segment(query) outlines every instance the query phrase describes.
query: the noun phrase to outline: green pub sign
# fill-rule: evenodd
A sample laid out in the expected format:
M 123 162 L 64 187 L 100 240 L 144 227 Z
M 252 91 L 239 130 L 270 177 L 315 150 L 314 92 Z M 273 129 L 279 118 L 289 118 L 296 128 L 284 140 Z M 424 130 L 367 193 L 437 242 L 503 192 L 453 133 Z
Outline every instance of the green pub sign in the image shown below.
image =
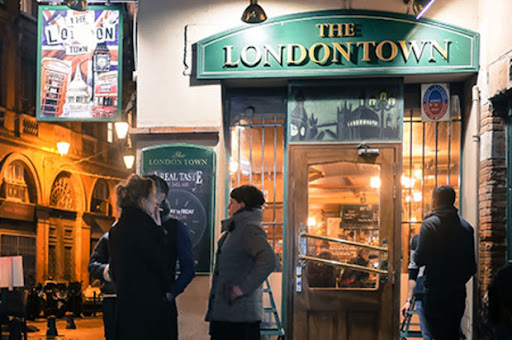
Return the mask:
M 164 210 L 169 209 L 168 213 L 185 224 L 189 232 L 196 270 L 199 273 L 209 273 L 211 269 L 212 235 L 212 227 L 214 223 L 215 161 L 215 154 L 212 148 L 185 144 L 167 144 L 142 149 L 142 165 L 141 174 L 146 175 L 154 174 L 165 180 L 169 186 L 169 190 Z
M 279 17 L 259 25 L 248 25 L 212 36 L 197 43 L 197 79 L 288 77 L 384 74 L 389 75 L 421 74 L 430 73 L 468 73 L 477 72 L 478 66 L 479 37 L 477 33 L 433 20 L 425 19 L 417 20 L 412 16 L 393 13 L 369 11 L 338 10 L 303 13 Z

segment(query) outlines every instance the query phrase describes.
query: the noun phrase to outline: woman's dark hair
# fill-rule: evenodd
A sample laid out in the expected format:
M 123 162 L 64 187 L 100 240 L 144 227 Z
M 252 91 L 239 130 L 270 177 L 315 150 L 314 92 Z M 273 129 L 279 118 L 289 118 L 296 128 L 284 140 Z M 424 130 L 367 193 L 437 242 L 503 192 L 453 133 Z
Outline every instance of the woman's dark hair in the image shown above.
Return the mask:
M 116 189 L 117 201 L 117 205 L 123 209 L 130 207 L 139 207 L 142 199 L 148 197 L 155 189 L 155 185 L 152 179 L 146 178 L 133 174 L 125 181 L 117 185 Z
M 261 207 L 265 203 L 265 199 L 263 193 L 257 188 L 251 185 L 243 185 L 236 188 L 231 191 L 230 197 L 236 200 L 237 202 L 245 204 L 245 208 L 249 209 Z
M 150 175 L 146 176 L 145 177 L 150 179 L 154 181 L 157 192 L 158 193 L 162 193 L 166 196 L 168 195 L 169 187 L 165 180 L 158 176 L 153 174 L 154 175 Z

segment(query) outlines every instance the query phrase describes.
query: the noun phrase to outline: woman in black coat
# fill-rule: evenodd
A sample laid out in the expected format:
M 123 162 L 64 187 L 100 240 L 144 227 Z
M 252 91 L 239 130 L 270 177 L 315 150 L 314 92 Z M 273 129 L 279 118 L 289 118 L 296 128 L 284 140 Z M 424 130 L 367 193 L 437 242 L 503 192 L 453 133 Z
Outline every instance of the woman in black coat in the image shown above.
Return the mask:
M 118 222 L 110 231 L 111 271 L 117 294 L 117 320 L 118 340 L 145 339 L 159 340 L 170 339 L 170 305 L 166 298 L 166 293 L 170 287 L 168 280 L 166 258 L 166 247 L 164 233 L 160 225 L 160 220 L 155 195 L 155 189 L 153 181 L 133 174 L 127 182 L 118 186 L 116 190 L 118 207 L 122 209 L 121 217 Z

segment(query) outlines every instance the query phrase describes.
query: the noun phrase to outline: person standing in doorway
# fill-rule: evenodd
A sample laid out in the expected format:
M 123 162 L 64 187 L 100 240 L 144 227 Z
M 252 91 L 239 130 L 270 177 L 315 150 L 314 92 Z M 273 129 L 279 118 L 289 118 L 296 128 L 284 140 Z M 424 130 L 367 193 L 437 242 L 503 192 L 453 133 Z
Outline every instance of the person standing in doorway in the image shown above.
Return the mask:
M 260 339 L 260 324 L 262 317 L 262 284 L 275 267 L 276 263 L 274 253 L 268 241 L 262 225 L 262 207 L 265 202 L 263 193 L 255 187 L 250 185 L 244 185 L 232 190 L 228 207 L 230 217 L 222 222 L 222 235 L 219 241 L 207 312 L 205 320 L 210 322 L 210 335 L 212 340 L 255 340 Z
M 149 175 L 148 177 L 155 183 L 157 204 L 160 206 L 160 215 L 162 226 L 166 235 L 169 261 L 169 277 L 171 288 L 168 298 L 170 302 L 172 314 L 170 322 L 172 335 L 172 339 L 178 339 L 178 315 L 175 298 L 182 293 L 195 276 L 195 268 L 192 250 L 192 246 L 188 229 L 183 223 L 176 219 L 171 217 L 170 205 L 167 199 L 169 188 L 166 182 L 162 178 L 155 175 Z M 176 263 L 177 259 L 179 263 L 180 273 L 176 278 Z
M 474 232 L 472 226 L 459 215 L 457 210 L 454 206 L 456 195 L 454 189 L 448 185 L 441 185 L 434 189 L 432 197 L 432 205 L 433 211 L 426 216 L 422 223 L 419 237 L 418 248 L 413 259 L 418 266 L 425 266 L 423 306 L 428 327 L 434 340 L 454 340 L 459 339 L 460 324 L 465 308 L 466 291 L 465 284 L 476 272 L 474 244 Z

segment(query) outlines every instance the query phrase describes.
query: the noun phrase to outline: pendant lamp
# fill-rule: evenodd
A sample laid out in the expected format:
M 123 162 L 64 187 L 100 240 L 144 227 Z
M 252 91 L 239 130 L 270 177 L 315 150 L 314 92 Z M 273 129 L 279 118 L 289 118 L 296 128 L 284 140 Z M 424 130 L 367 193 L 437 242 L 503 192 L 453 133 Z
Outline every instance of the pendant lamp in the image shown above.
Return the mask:
M 245 10 L 241 18 L 242 21 L 252 24 L 253 23 L 259 23 L 264 22 L 267 18 L 267 17 L 262 7 L 257 4 L 257 0 L 251 0 L 249 5 Z

